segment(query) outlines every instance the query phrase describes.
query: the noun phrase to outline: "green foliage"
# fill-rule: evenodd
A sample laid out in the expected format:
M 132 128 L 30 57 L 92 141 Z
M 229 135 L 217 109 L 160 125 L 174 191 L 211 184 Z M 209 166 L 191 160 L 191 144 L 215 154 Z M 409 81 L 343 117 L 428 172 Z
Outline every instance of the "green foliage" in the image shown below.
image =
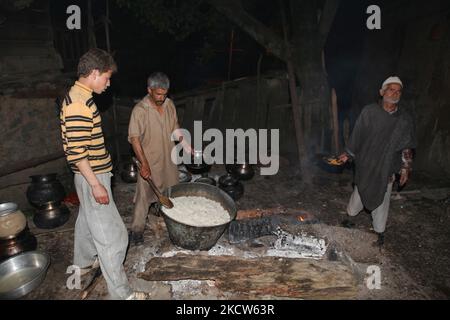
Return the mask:
M 199 31 L 211 30 L 218 15 L 210 6 L 206 4 L 204 0 L 115 0 L 118 5 L 131 11 L 136 17 L 141 24 L 153 27 L 158 31 L 162 33 L 167 33 L 173 36 L 176 40 L 180 41 Z
M 195 53 L 198 63 L 206 63 L 216 55 L 220 50 L 224 50 L 228 44 L 230 31 L 232 26 L 229 20 L 225 17 L 217 12 L 213 7 L 209 5 L 207 0 L 114 0 L 118 6 L 130 11 L 141 25 L 149 27 L 155 31 L 172 37 L 177 41 L 181 42 L 189 40 L 196 44 L 197 48 Z
M 12 12 L 21 10 L 30 6 L 34 0 L 0 0 L 0 9 L 2 9 L 6 11 L 10 11 Z

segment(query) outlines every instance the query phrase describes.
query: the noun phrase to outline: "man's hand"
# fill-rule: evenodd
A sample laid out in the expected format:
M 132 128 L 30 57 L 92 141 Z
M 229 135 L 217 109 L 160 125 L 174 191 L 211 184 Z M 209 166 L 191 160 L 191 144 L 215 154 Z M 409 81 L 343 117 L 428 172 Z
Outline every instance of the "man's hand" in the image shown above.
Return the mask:
M 404 186 L 408 180 L 409 178 L 409 170 L 405 169 L 401 169 L 400 174 L 400 183 L 399 181 L 400 186 Z
M 106 205 L 109 204 L 109 198 L 108 193 L 105 187 L 101 184 L 97 184 L 92 186 L 92 192 L 95 199 L 97 203 Z
M 344 153 L 338 156 L 339 161 L 343 162 L 341 163 L 346 163 L 350 158 L 347 153 Z
M 148 163 L 144 162 L 145 163 L 141 164 L 140 173 L 141 176 L 146 180 L 150 178 L 151 176 L 151 171 L 149 166 Z

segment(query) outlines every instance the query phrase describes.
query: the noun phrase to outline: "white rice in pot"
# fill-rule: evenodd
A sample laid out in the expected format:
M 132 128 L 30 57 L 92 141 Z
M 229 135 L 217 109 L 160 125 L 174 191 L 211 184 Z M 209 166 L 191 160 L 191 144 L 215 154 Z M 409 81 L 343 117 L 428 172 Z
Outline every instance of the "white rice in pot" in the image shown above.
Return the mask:
M 170 198 L 174 205 L 174 207 L 170 209 L 163 207 L 162 209 L 167 216 L 181 223 L 192 226 L 201 227 L 207 227 L 221 225 L 229 222 L 231 219 L 229 214 L 220 203 L 203 197 L 193 196 L 180 196 L 182 197 Z

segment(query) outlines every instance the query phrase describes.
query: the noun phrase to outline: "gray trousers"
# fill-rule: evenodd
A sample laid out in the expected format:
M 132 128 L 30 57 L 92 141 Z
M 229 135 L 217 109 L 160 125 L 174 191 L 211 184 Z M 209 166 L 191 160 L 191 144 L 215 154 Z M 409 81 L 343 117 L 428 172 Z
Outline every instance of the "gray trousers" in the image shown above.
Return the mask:
M 387 189 L 385 194 L 384 199 L 381 205 L 371 212 L 372 218 L 372 223 L 374 231 L 378 233 L 381 233 L 385 231 L 389 210 L 390 203 L 390 199 L 392 190 L 393 183 L 392 182 L 387 185 Z M 351 216 L 355 216 L 359 214 L 364 208 L 363 204 L 360 197 L 357 186 L 355 184 L 354 190 L 350 198 L 347 208 L 347 213 Z
M 151 188 L 148 182 L 146 181 L 139 175 L 137 181 L 135 197 L 135 204 L 133 218 L 131 228 L 132 232 L 140 233 L 144 232 L 146 224 L 146 220 L 149 212 L 149 208 L 152 203 L 157 202 L 157 198 L 155 194 Z
M 75 226 L 74 253 L 74 264 L 82 268 L 92 265 L 95 260 L 95 255 L 99 259 L 101 270 L 107 284 L 109 294 L 111 299 L 126 299 L 132 292 L 124 268 L 123 263 L 125 259 L 128 242 L 127 230 L 114 202 L 111 190 L 111 173 L 105 173 L 95 175 L 107 190 L 109 197 L 109 205 L 104 205 L 98 204 L 92 194 L 92 189 L 84 177 L 80 174 L 75 174 L 74 180 L 76 189 L 80 202 L 79 211 Z

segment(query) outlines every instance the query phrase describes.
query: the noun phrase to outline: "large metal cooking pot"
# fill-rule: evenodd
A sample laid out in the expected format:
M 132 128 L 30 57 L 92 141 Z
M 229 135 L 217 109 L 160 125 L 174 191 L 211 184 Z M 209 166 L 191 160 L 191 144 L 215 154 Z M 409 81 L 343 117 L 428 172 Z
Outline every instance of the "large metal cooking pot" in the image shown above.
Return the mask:
M 0 239 L 9 239 L 14 238 L 18 234 L 26 228 L 27 222 L 25 215 L 19 210 L 17 204 L 11 202 L 5 203 L 0 204 Z
M 28 201 L 30 202 L 30 204 L 39 209 L 43 209 L 47 203 L 60 203 L 64 199 L 65 195 L 65 191 L 63 185 L 57 179 L 57 173 L 50 173 L 52 174 L 40 175 L 35 175 L 30 177 L 32 181 L 28 188 L 26 193 Z
M 190 226 L 172 219 L 163 212 L 163 217 L 168 230 L 169 236 L 172 242 L 176 245 L 183 248 L 191 250 L 208 250 L 213 247 L 228 227 L 230 222 L 236 218 L 237 211 L 236 206 L 232 198 L 223 191 L 216 187 L 211 185 L 200 183 L 183 183 L 171 187 L 165 190 L 164 194 L 169 197 L 173 198 L 183 196 L 195 196 L 204 197 L 211 200 L 219 202 L 230 215 L 230 221 L 221 225 L 209 227 L 202 227 Z

